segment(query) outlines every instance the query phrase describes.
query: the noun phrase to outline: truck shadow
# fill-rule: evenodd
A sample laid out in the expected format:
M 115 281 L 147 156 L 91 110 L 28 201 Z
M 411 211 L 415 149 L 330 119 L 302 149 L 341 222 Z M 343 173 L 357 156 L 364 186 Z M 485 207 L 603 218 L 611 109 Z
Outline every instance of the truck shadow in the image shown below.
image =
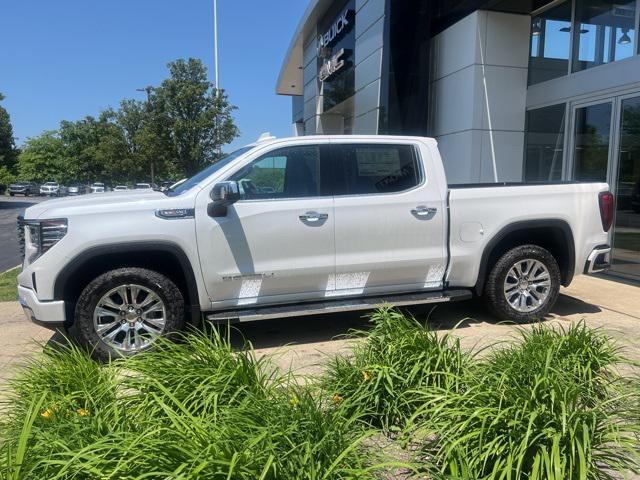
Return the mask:
M 370 328 L 369 319 L 372 311 L 361 311 L 344 313 L 286 318 L 233 325 L 231 333 L 232 342 L 239 347 L 245 341 L 250 341 L 254 348 L 266 348 L 297 344 L 307 344 L 330 341 L 343 337 L 355 329 L 365 331 Z M 446 304 L 410 307 L 402 310 L 421 322 L 426 322 L 433 330 L 449 330 L 455 328 L 465 328 L 485 323 L 490 324 L 507 323 L 495 318 L 479 298 L 469 301 Z M 601 311 L 599 307 L 585 302 L 577 298 L 561 294 L 551 313 L 555 316 L 564 316 L 596 313 Z
M 236 324 L 229 327 L 222 325 L 218 326 L 222 334 L 229 333 L 234 348 L 240 348 L 248 341 L 256 349 L 279 347 L 287 345 L 300 345 L 327 342 L 342 338 L 355 330 L 364 331 L 370 328 L 370 317 L 372 310 L 355 312 L 293 317 Z M 494 325 L 503 322 L 493 316 L 479 298 L 468 301 L 446 304 L 410 307 L 401 310 L 421 322 L 426 322 L 433 330 L 446 330 L 472 327 L 481 328 L 482 324 Z M 601 311 L 599 307 L 562 293 L 551 313 L 556 316 L 563 316 L 597 313 Z M 55 333 L 46 344 L 53 347 L 69 343 L 63 334 Z

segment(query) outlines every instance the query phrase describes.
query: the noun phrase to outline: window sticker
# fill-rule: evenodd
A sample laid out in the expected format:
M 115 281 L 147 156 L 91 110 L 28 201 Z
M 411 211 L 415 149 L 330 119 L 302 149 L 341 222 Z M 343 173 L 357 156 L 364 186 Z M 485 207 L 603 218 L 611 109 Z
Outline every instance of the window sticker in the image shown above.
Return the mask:
M 361 148 L 356 150 L 356 157 L 358 169 L 358 175 L 364 177 L 376 177 L 393 175 L 399 172 L 401 164 L 399 150 L 397 149 L 385 149 Z

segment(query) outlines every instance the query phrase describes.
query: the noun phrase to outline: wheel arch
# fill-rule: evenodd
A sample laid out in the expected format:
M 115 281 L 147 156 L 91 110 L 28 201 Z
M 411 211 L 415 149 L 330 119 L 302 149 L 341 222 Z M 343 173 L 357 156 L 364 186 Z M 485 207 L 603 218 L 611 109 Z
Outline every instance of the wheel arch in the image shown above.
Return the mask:
M 131 242 L 102 245 L 85 250 L 72 259 L 57 276 L 54 283 L 54 299 L 65 301 L 67 325 L 72 322 L 77 298 L 88 283 L 103 273 L 117 268 L 128 267 L 148 268 L 164 275 L 174 281 L 183 294 L 187 311 L 187 321 L 197 325 L 201 318 L 198 290 L 194 272 L 188 257 L 180 246 L 170 242 Z
M 487 244 L 482 253 L 477 280 L 474 288 L 477 295 L 482 295 L 487 277 L 492 265 L 507 251 L 520 245 L 531 244 L 537 245 L 546 249 L 552 254 L 558 263 L 561 274 L 561 284 L 566 287 L 570 284 L 573 278 L 575 269 L 575 244 L 572 229 L 566 221 L 557 219 L 549 219 L 547 220 L 535 220 L 516 222 L 503 227 Z

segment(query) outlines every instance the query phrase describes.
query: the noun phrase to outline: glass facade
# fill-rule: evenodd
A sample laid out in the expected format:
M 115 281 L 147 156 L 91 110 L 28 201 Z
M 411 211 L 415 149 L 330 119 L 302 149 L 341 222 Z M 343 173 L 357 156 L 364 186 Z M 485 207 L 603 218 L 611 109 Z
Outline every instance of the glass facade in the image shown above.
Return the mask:
M 529 85 L 538 83 L 562 76 L 567 75 L 570 55 L 570 37 L 569 33 L 571 25 L 571 1 L 566 1 L 561 4 L 548 10 L 537 16 L 532 18 L 529 66 L 529 74 L 528 81 Z
M 578 71 L 630 57 L 634 54 L 636 30 L 635 26 L 636 18 L 636 1 L 619 0 L 614 3 L 600 0 L 576 0 L 576 22 L 578 26 L 579 35 L 575 35 L 573 71 Z
M 565 103 L 527 111 L 525 125 L 525 139 L 524 180 L 528 182 L 545 182 L 561 180 L 563 163 L 565 120 Z
M 573 180 L 588 182 L 606 182 L 607 178 L 611 125 L 612 106 L 611 102 L 607 102 L 575 109 L 574 148 L 574 165 Z
M 528 84 L 532 85 L 601 65 L 631 57 L 637 53 L 638 7 L 636 0 L 620 0 L 615 2 L 602 0 L 567 0 L 532 17 L 531 26 Z
M 613 240 L 613 263 L 612 270 L 617 273 L 634 276 L 640 279 L 640 97 L 622 100 L 621 110 L 620 141 L 616 187 L 617 201 L 616 206 L 615 231 Z

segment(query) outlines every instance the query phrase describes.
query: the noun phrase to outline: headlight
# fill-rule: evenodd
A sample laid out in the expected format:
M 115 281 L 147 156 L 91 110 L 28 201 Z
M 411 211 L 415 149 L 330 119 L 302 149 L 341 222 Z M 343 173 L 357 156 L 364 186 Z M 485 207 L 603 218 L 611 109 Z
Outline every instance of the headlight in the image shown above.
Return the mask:
M 23 249 L 25 265 L 29 265 L 60 241 L 67 234 L 67 219 L 29 220 L 25 220 L 19 219 L 19 227 L 22 231 L 20 236 L 23 243 Z

